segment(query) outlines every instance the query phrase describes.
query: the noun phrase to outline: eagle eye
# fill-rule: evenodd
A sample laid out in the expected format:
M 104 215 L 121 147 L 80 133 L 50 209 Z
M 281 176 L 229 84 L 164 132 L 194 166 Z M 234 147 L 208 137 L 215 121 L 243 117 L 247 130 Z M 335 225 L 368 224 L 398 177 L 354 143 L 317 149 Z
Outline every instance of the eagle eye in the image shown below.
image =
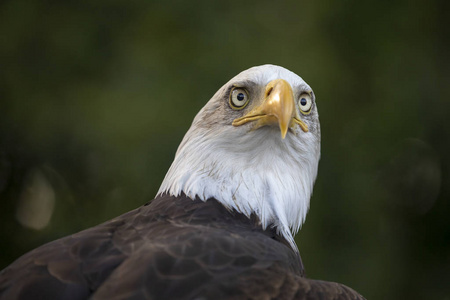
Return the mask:
M 249 100 L 248 94 L 246 90 L 242 88 L 233 88 L 232 92 L 231 90 L 230 98 L 229 102 L 232 109 L 236 110 L 240 110 L 242 109 L 248 104 Z
M 308 114 L 311 112 L 312 104 L 312 100 L 310 95 L 306 93 L 303 93 L 298 99 L 298 107 L 299 107 L 302 114 Z

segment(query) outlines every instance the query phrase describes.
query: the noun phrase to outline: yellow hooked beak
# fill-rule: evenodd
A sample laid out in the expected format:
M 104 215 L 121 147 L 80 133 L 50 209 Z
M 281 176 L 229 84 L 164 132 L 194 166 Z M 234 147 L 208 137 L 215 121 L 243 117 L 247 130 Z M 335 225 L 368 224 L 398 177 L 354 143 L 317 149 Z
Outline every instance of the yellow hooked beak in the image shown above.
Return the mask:
M 255 120 L 254 129 L 255 129 L 268 125 L 274 125 L 278 124 L 281 132 L 281 137 L 284 139 L 289 128 L 294 126 L 294 124 L 298 124 L 304 132 L 308 131 L 307 125 L 301 120 L 297 116 L 295 104 L 292 87 L 290 85 L 286 80 L 281 79 L 277 79 L 267 83 L 265 91 L 265 98 L 261 105 L 254 107 L 249 113 L 242 117 L 235 119 L 232 123 L 233 126 L 239 126 Z

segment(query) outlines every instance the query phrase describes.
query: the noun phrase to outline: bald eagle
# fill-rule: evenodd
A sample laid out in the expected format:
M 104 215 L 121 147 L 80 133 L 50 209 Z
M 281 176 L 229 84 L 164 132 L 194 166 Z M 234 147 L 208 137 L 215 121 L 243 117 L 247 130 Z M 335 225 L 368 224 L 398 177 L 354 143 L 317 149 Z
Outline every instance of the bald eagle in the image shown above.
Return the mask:
M 155 198 L 143 206 L 97 226 L 46 244 L 22 256 L 0 273 L 0 299 L 287 299 L 364 299 L 357 292 L 341 284 L 306 278 L 299 252 L 293 238 L 305 219 L 317 173 L 320 154 L 320 127 L 315 96 L 309 85 L 296 74 L 280 66 L 264 65 L 244 70 L 224 85 L 198 113 L 183 140 Z

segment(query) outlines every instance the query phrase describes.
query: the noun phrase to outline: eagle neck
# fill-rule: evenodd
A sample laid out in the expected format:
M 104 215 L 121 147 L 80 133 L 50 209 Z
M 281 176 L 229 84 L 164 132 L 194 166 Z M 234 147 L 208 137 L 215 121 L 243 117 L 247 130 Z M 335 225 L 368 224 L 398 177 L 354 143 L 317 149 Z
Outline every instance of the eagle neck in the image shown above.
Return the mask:
M 289 242 L 292 247 L 297 250 L 293 237 L 299 229 L 306 218 L 313 186 L 317 173 L 318 157 L 312 157 L 307 153 L 317 153 L 316 149 L 308 149 L 303 145 L 293 145 L 299 140 L 292 137 L 287 137 L 283 141 L 279 136 L 260 130 L 245 135 L 235 143 L 231 145 L 228 141 L 234 139 L 226 138 L 219 139 L 192 131 L 192 126 L 180 146 L 173 162 L 159 190 L 158 195 L 165 193 L 176 197 L 183 193 L 192 199 L 198 198 L 204 201 L 214 198 L 230 210 L 235 210 L 249 217 L 254 214 L 261 220 L 262 228 L 273 227 Z M 300 147 L 304 147 L 300 153 L 294 150 Z

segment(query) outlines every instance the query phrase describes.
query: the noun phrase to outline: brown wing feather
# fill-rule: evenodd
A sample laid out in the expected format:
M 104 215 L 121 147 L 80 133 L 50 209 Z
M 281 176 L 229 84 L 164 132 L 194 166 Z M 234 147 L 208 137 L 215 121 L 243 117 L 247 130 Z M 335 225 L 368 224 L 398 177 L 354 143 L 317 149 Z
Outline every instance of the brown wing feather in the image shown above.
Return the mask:
M 249 270 L 234 280 L 226 283 L 228 291 L 241 291 L 231 299 L 270 299 L 289 300 L 318 299 L 330 300 L 334 299 L 338 300 L 365 299 L 349 287 L 338 283 L 309 279 L 284 271 L 276 265 L 264 270 Z M 213 299 L 215 291 L 212 288 L 209 296 L 207 297 Z M 225 286 L 221 282 L 220 286 Z M 215 290 L 219 289 L 217 286 Z

